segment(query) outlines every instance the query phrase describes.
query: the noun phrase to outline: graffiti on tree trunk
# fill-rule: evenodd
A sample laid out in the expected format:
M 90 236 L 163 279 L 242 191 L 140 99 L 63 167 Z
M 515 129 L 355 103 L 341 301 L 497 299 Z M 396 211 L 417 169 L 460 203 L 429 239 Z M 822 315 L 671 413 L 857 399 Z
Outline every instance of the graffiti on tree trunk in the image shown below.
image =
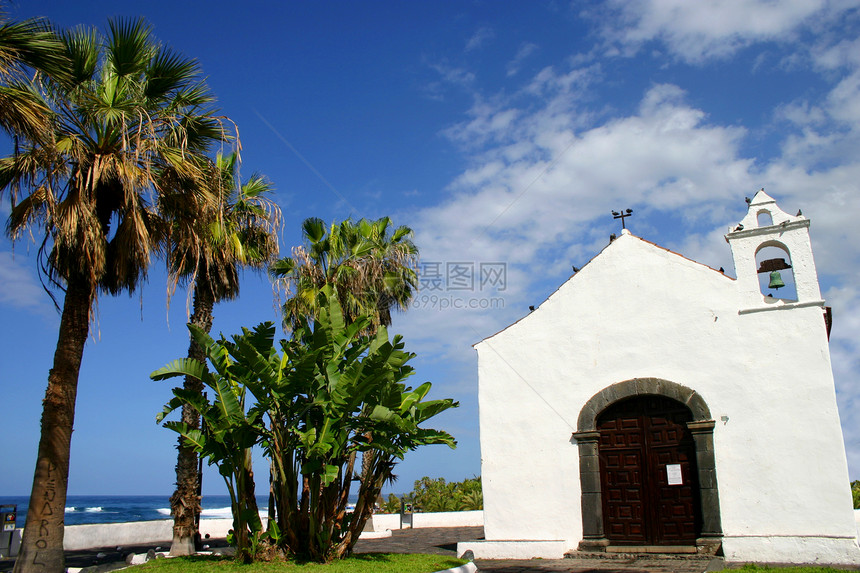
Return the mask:
M 50 536 L 49 521 L 47 517 L 53 516 L 54 510 L 52 506 L 57 494 L 55 472 L 57 467 L 48 459 L 48 468 L 43 499 L 44 503 L 40 509 L 37 509 L 39 521 L 39 531 L 38 538 L 35 543 L 37 550 L 34 554 L 32 564 L 44 568 L 47 564 L 40 561 L 40 551 L 48 547 L 48 539 Z

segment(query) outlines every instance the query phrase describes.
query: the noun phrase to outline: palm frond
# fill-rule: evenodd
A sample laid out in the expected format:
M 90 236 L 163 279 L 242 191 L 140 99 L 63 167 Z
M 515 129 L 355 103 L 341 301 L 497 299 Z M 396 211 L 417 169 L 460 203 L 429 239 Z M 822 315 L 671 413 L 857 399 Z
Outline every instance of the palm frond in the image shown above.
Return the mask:
M 63 34 L 63 41 L 67 57 L 70 63 L 70 78 L 71 86 L 80 86 L 85 82 L 91 81 L 96 73 L 100 49 L 100 43 L 98 31 L 94 28 L 80 26 Z
M 24 68 L 31 68 L 52 76 L 65 76 L 68 72 L 68 65 L 61 40 L 45 19 L 29 19 L 21 22 L 3 22 L 0 26 L 0 78 L 15 78 L 20 79 L 24 77 Z
M 307 219 L 302 226 L 306 244 L 293 249 L 292 257 L 279 260 L 271 267 L 270 272 L 287 291 L 287 300 L 283 308 L 286 327 L 296 326 L 299 317 L 313 317 L 318 311 L 315 294 L 327 285 L 333 286 L 348 321 L 355 321 L 361 316 L 370 316 L 371 323 L 367 334 L 391 322 L 391 308 L 403 309 L 408 305 L 417 286 L 416 264 L 418 251 L 411 241 L 412 231 L 407 227 L 400 227 L 390 234 L 391 219 L 384 217 L 374 221 L 362 219 L 357 222 L 347 220 L 327 227 L 320 219 Z
M 147 62 L 146 77 L 143 94 L 148 100 L 159 100 L 167 98 L 172 94 L 182 98 L 182 105 L 201 105 L 205 103 L 209 103 L 211 99 L 207 101 L 201 98 L 211 98 L 211 93 L 202 84 L 197 95 L 198 103 L 191 103 L 195 98 L 190 97 L 191 92 L 182 94 L 182 90 L 199 74 L 198 63 L 194 60 L 186 59 L 174 51 L 166 48 L 161 48 L 153 56 L 151 60 Z
M 166 250 L 158 242 L 170 235 L 154 209 L 158 197 L 172 189 L 156 181 L 160 174 L 171 172 L 171 182 L 201 180 L 205 171 L 201 153 L 223 137 L 222 122 L 207 106 L 213 96 L 199 79 L 197 63 L 161 46 L 151 35 L 151 28 L 141 19 L 109 21 L 107 35 L 81 26 L 52 39 L 60 46 L 65 72 L 38 76 L 27 83 L 19 82 L 0 86 L 0 125 L 25 139 L 14 155 L 0 159 L 0 193 L 11 192 L 13 204 L 22 201 L 11 222 L 10 232 L 17 237 L 27 227 L 45 231 L 40 252 L 49 280 L 61 282 L 74 275 L 93 284 L 93 292 L 132 291 L 145 276 L 153 252 Z M 10 45 L 18 56 L 24 53 L 13 33 L 19 29 L 5 24 L 0 25 L 0 67 Z M 40 41 L 53 33 L 47 26 L 34 39 Z M 21 60 L 26 65 L 36 66 L 36 59 Z M 191 193 L 197 200 L 203 194 Z
M 108 24 L 109 31 L 105 56 L 105 73 L 119 77 L 138 78 L 143 75 L 150 60 L 154 55 L 157 49 L 151 40 L 151 28 L 142 18 L 134 19 L 119 19 L 109 19 Z
M 167 195 L 170 201 L 162 201 L 160 206 L 164 215 L 177 222 L 172 226 L 170 253 L 170 271 L 174 284 L 182 280 L 206 289 L 216 301 L 236 297 L 239 290 L 239 267 L 258 269 L 273 261 L 278 250 L 276 233 L 281 221 L 280 208 L 266 196 L 271 190 L 271 185 L 259 174 L 251 179 L 251 187 L 242 184 L 238 176 L 238 153 L 225 154 L 218 154 L 204 171 L 204 178 L 194 181 L 186 180 L 186 185 L 191 183 L 196 191 L 210 199 L 204 202 L 198 201 L 191 189 Z M 182 224 L 182 217 L 192 212 L 193 224 Z
M 13 84 L 15 85 L 0 86 L 0 125 L 11 134 L 22 134 L 26 137 L 33 140 L 40 140 L 47 136 L 49 130 L 51 110 L 38 94 L 23 84 Z

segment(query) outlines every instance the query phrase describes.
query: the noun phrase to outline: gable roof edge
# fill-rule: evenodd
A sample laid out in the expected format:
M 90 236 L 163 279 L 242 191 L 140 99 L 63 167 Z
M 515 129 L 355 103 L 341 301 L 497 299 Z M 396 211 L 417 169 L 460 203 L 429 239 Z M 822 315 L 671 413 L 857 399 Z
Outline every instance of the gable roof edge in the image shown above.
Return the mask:
M 681 258 L 692 263 L 702 266 L 722 276 L 731 281 L 737 280 L 728 276 L 723 272 L 708 265 L 692 259 L 655 243 L 632 234 L 629 230 L 625 229 L 622 232 L 622 237 L 629 236 L 651 246 Z M 574 274 L 564 281 L 539 304 L 535 307 L 535 311 L 548 300 L 554 296 L 561 288 L 581 273 L 589 264 L 600 256 L 615 243 L 617 239 L 612 241 L 604 247 Z M 530 312 L 496 332 L 485 337 L 472 345 L 474 349 L 477 345 L 494 337 L 510 328 L 529 317 L 533 311 Z

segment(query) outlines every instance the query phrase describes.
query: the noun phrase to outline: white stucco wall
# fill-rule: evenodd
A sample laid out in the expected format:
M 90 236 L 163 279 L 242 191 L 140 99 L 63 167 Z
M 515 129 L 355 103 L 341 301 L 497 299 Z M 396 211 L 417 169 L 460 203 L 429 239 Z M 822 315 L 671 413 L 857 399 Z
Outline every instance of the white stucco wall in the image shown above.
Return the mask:
M 701 395 L 717 423 L 714 435 L 724 548 L 743 561 L 766 549 L 775 561 L 794 561 L 829 546 L 839 563 L 858 553 L 846 464 L 821 306 L 805 306 L 739 314 L 739 310 L 766 303 L 737 288 L 740 282 L 626 233 L 622 235 L 524 319 L 476 345 L 479 361 L 479 395 L 486 540 L 565 540 L 572 550 L 582 538 L 581 497 L 577 445 L 571 440 L 581 408 L 595 394 L 616 383 L 637 378 L 660 378 L 691 388 Z M 792 252 L 793 262 L 804 258 Z

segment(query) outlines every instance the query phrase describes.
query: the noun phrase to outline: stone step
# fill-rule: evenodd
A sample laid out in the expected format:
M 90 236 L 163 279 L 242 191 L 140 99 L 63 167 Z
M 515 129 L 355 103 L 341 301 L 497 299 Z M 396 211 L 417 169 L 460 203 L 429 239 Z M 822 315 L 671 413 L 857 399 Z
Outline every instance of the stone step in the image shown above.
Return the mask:
M 663 554 L 693 554 L 697 553 L 697 547 L 689 545 L 683 545 L 679 546 L 609 546 L 604 549 L 608 553 L 632 553 Z
M 709 561 L 714 556 L 698 553 L 696 547 L 692 546 L 615 546 L 607 547 L 605 551 L 588 551 L 574 550 L 566 553 L 564 558 L 575 559 L 634 560 L 639 559 L 693 560 Z

